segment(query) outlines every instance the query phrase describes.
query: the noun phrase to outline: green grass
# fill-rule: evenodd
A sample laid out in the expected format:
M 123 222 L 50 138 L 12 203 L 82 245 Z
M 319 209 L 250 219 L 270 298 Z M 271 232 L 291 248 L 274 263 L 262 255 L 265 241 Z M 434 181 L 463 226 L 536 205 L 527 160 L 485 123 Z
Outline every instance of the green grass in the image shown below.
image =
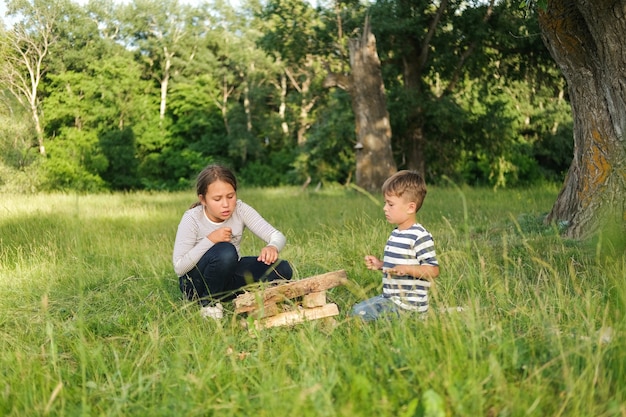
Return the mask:
M 391 227 L 385 222 L 381 206 L 355 190 L 336 187 L 316 192 L 290 188 L 241 190 L 240 195 L 287 235 L 289 244 L 280 256 L 291 261 L 298 278 L 345 268 L 351 284 L 331 290 L 329 296 L 341 309 L 335 328 L 320 320 L 286 328 L 276 328 L 250 333 L 241 327 L 229 304 L 224 322 L 202 320 L 196 306 L 182 301 L 171 264 L 172 246 L 180 216 L 194 199 L 193 192 L 171 194 L 53 195 L 2 195 L 0 213 L 0 416 L 341 416 L 626 416 L 626 351 L 625 346 L 626 258 L 601 240 L 591 244 L 562 240 L 555 228 L 542 225 L 541 219 L 556 199 L 557 187 L 511 190 L 431 188 L 418 218 L 435 236 L 442 272 L 431 294 L 431 311 L 425 321 L 410 315 L 389 322 L 361 323 L 346 316 L 353 304 L 380 291 L 380 275 L 363 267 L 363 255 L 380 254 Z M 262 243 L 248 234 L 242 247 L 244 254 L 256 254 Z M 441 313 L 440 308 L 464 306 L 462 313 Z M 601 339 L 611 328 L 610 341 Z

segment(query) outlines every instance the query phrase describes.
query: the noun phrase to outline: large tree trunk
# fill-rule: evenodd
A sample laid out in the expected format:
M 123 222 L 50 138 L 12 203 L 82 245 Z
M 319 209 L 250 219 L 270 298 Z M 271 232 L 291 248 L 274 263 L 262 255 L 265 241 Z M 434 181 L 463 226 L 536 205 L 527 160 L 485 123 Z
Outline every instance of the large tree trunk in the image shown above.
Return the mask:
M 539 12 L 539 19 L 544 41 L 567 80 L 574 119 L 574 157 L 562 188 L 553 207 L 546 220 L 566 225 L 566 236 L 574 238 L 584 238 L 593 234 L 608 222 L 623 228 L 626 220 L 626 139 L 624 135 L 626 128 L 626 59 L 622 42 L 626 37 L 626 2 L 611 0 L 549 0 L 546 9 Z
M 417 98 L 413 106 L 408 109 L 409 113 L 407 131 L 406 164 L 408 169 L 416 171 L 425 179 L 426 163 L 425 157 L 426 141 L 424 133 L 425 120 L 423 114 L 423 110 L 421 102 L 423 87 L 422 73 L 428 57 L 428 48 L 421 48 L 419 42 L 421 40 L 414 39 L 407 55 L 403 57 L 403 74 L 404 88 L 408 96 L 412 96 Z M 439 18 L 442 14 L 438 12 L 436 22 L 431 23 L 431 32 L 434 33 Z M 442 3 L 442 8 L 448 3 L 444 0 Z
M 369 191 L 379 191 L 386 178 L 395 173 L 397 169 L 393 157 L 391 145 L 391 130 L 384 89 L 379 59 L 376 48 L 376 40 L 370 29 L 369 19 L 367 17 L 361 38 L 351 39 L 349 43 L 350 61 L 352 74 L 351 91 L 352 105 L 355 118 L 357 139 L 356 154 L 356 184 Z
M 408 149 L 407 168 L 417 172 L 424 178 L 426 177 L 426 161 L 425 157 L 426 141 L 424 134 L 424 126 L 423 121 L 411 126 L 411 129 L 409 138 L 410 140 Z M 421 111 L 417 111 L 415 114 L 418 121 L 422 119 Z

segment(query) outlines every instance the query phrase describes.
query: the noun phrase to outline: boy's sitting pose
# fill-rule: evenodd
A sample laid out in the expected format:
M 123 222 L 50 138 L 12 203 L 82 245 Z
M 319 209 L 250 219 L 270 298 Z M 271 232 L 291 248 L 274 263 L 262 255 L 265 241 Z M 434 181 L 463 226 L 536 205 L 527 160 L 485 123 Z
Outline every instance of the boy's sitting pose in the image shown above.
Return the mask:
M 422 312 L 428 311 L 428 292 L 431 280 L 440 274 L 432 236 L 422 225 L 416 222 L 416 214 L 421 207 L 427 191 L 423 178 L 415 172 L 403 170 L 398 172 L 386 180 L 382 188 L 385 200 L 384 211 L 387 222 L 398 225 L 391 234 L 385 247 L 383 261 L 372 255 L 365 256 L 365 264 L 369 270 L 382 270 L 383 294 L 356 304 L 353 308 L 352 314 L 360 317 L 367 321 L 374 320 L 385 314 L 397 315 L 403 310 Z

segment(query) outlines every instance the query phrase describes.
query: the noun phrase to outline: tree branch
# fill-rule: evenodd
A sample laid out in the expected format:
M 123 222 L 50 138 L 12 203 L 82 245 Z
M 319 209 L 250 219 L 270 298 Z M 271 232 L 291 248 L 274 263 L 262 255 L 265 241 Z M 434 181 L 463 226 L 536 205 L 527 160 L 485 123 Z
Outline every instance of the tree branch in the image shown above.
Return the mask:
M 326 88 L 336 87 L 349 92 L 352 88 L 352 81 L 351 77 L 344 74 L 336 73 L 332 72 L 328 72 L 328 73 L 323 81 L 323 87 Z
M 461 55 L 452 75 L 451 79 L 444 91 L 443 90 L 442 96 L 447 94 L 454 90 L 459 79 L 461 74 L 461 71 L 467 60 L 473 53 L 476 49 L 478 45 L 479 41 L 478 40 L 474 40 Z M 496 0 L 491 0 L 487 8 L 482 20 L 482 24 L 486 24 L 491 17 L 493 13 L 493 7 Z
M 430 25 L 427 33 L 422 44 L 421 50 L 419 54 L 418 65 L 419 68 L 423 68 L 427 60 L 430 43 L 431 42 L 439 22 L 448 4 L 448 0 L 442 0 L 435 16 Z

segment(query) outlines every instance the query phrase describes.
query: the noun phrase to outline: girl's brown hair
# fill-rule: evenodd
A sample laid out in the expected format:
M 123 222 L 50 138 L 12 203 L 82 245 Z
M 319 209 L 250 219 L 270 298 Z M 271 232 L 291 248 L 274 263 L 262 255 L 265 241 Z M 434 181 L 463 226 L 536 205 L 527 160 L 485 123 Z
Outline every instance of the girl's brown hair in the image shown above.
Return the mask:
M 233 172 L 229 169 L 221 165 L 211 164 L 204 168 L 197 177 L 196 186 L 197 195 L 205 195 L 208 186 L 216 181 L 222 181 L 231 185 L 236 192 L 237 188 L 237 181 Z M 191 205 L 190 209 L 202 204 L 198 201 Z

